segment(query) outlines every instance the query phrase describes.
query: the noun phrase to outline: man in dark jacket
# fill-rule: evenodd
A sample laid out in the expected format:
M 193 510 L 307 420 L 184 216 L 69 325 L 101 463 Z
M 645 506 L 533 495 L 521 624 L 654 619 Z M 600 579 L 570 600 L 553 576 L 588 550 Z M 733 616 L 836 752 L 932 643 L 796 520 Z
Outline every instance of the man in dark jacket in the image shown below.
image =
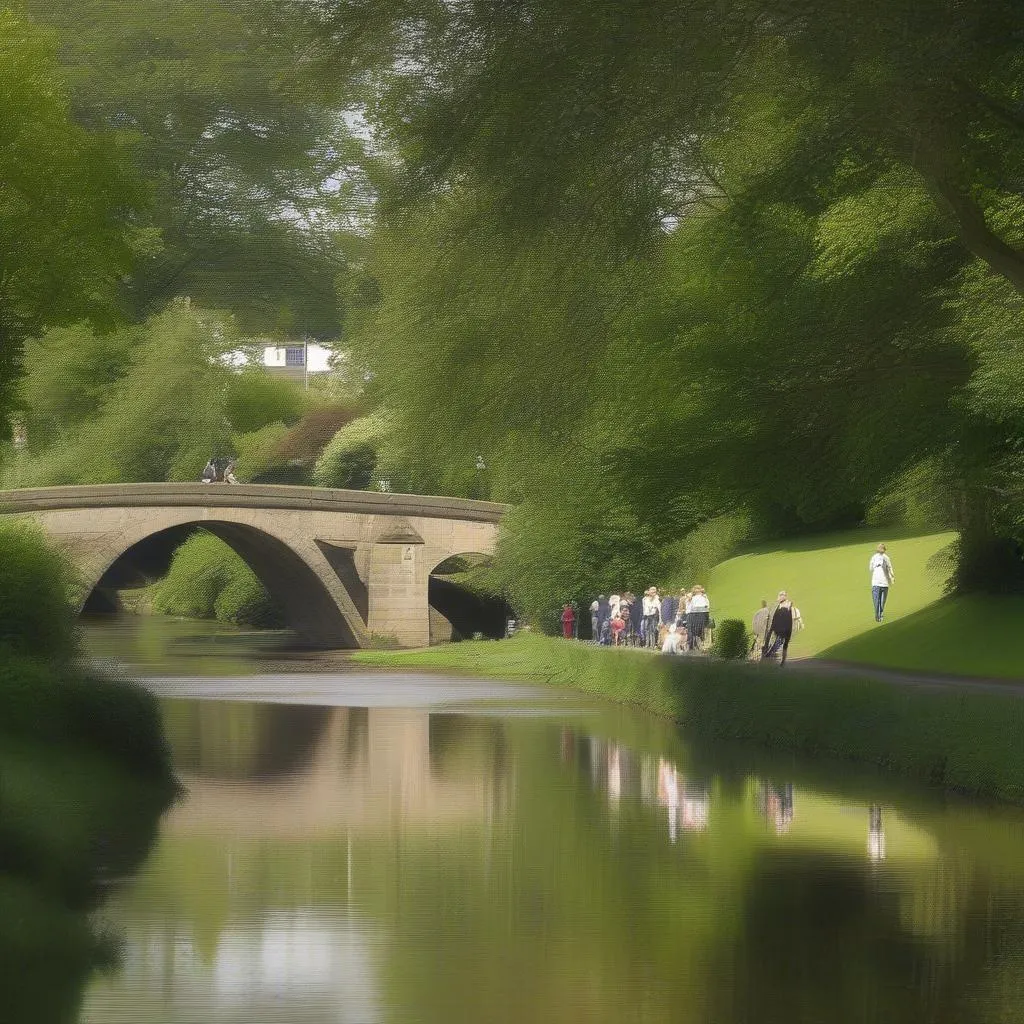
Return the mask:
M 762 654 L 763 659 L 774 658 L 781 648 L 781 658 L 780 665 L 785 665 L 789 644 L 792 637 L 794 620 L 793 607 L 785 591 L 778 594 L 778 602 L 772 614 Z

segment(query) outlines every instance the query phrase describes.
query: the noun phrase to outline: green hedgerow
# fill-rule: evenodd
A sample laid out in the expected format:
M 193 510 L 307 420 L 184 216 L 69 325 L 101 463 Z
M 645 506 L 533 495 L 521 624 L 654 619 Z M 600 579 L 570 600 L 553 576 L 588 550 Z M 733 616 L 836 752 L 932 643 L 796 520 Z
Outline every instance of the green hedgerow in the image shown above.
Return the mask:
M 9 521 L 0 523 L 0 647 L 10 654 L 56 660 L 70 658 L 78 648 L 74 611 L 69 599 L 76 588 L 76 575 L 69 562 L 46 543 L 40 531 L 34 527 L 20 522 Z

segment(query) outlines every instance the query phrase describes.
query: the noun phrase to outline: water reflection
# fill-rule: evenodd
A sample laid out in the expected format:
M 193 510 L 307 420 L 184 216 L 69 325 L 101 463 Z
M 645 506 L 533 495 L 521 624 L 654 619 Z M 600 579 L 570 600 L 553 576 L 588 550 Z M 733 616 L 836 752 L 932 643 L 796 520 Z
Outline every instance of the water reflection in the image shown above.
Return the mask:
M 641 718 L 593 716 L 593 724 L 388 708 L 312 708 L 174 701 L 167 718 L 190 796 L 166 818 L 163 840 L 138 885 L 118 900 L 112 916 L 128 938 L 124 971 L 95 983 L 80 1019 L 96 1024 L 134 1021 L 244 1021 L 603 1022 L 909 1022 L 946 1020 L 970 1024 L 1019 1019 L 1017 961 L 1024 948 L 1024 818 L 1011 815 L 996 824 L 981 810 L 895 806 L 870 793 L 839 798 L 767 772 L 728 783 L 715 771 L 696 772 L 672 737 L 644 743 Z

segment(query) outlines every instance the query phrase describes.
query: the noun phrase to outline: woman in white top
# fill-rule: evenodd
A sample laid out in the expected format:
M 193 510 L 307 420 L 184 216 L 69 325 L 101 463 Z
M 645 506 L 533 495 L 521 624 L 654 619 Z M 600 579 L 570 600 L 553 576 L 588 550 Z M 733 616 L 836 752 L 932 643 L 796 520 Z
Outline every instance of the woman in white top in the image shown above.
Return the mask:
M 696 585 L 693 590 L 693 594 L 689 604 L 689 613 L 687 617 L 688 641 L 688 650 L 695 650 L 703 639 L 710 615 L 710 602 L 702 586 Z
M 894 575 L 892 563 L 886 552 L 886 544 L 879 544 L 875 554 L 870 558 L 869 567 L 871 578 L 872 597 L 876 622 L 882 623 L 889 587 L 894 580 Z

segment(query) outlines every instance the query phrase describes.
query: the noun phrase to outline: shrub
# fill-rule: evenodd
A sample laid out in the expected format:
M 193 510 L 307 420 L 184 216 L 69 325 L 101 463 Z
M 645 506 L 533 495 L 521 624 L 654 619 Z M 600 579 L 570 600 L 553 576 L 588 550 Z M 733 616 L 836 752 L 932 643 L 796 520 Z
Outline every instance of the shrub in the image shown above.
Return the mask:
M 219 621 L 272 628 L 279 627 L 284 624 L 281 612 L 257 577 L 250 571 L 240 572 L 232 578 L 216 598 L 214 604 L 214 615 Z
M 17 522 L 0 523 L 0 647 L 15 655 L 27 655 L 47 660 L 68 658 L 74 654 L 77 644 L 74 612 L 69 600 L 76 588 L 77 580 L 73 569 L 63 556 L 49 547 L 36 528 Z
M 390 418 L 379 411 L 352 421 L 336 432 L 325 447 L 313 470 L 314 483 L 319 486 L 363 489 L 370 485 L 379 447 L 391 428 Z
M 715 632 L 712 653 L 717 657 L 728 660 L 737 660 L 744 659 L 748 653 L 750 640 L 744 623 L 738 619 L 726 619 L 719 624 Z
M 278 461 L 285 463 L 295 461 L 311 464 L 316 461 L 337 432 L 354 420 L 357 414 L 351 405 L 339 403 L 312 410 L 290 429 L 279 445 L 276 454 Z
M 215 618 L 240 624 L 263 626 L 279 624 L 280 615 L 269 594 L 244 560 L 225 543 L 211 534 L 201 532 L 188 539 L 175 552 L 168 575 L 156 585 L 153 604 L 157 611 L 188 618 Z

